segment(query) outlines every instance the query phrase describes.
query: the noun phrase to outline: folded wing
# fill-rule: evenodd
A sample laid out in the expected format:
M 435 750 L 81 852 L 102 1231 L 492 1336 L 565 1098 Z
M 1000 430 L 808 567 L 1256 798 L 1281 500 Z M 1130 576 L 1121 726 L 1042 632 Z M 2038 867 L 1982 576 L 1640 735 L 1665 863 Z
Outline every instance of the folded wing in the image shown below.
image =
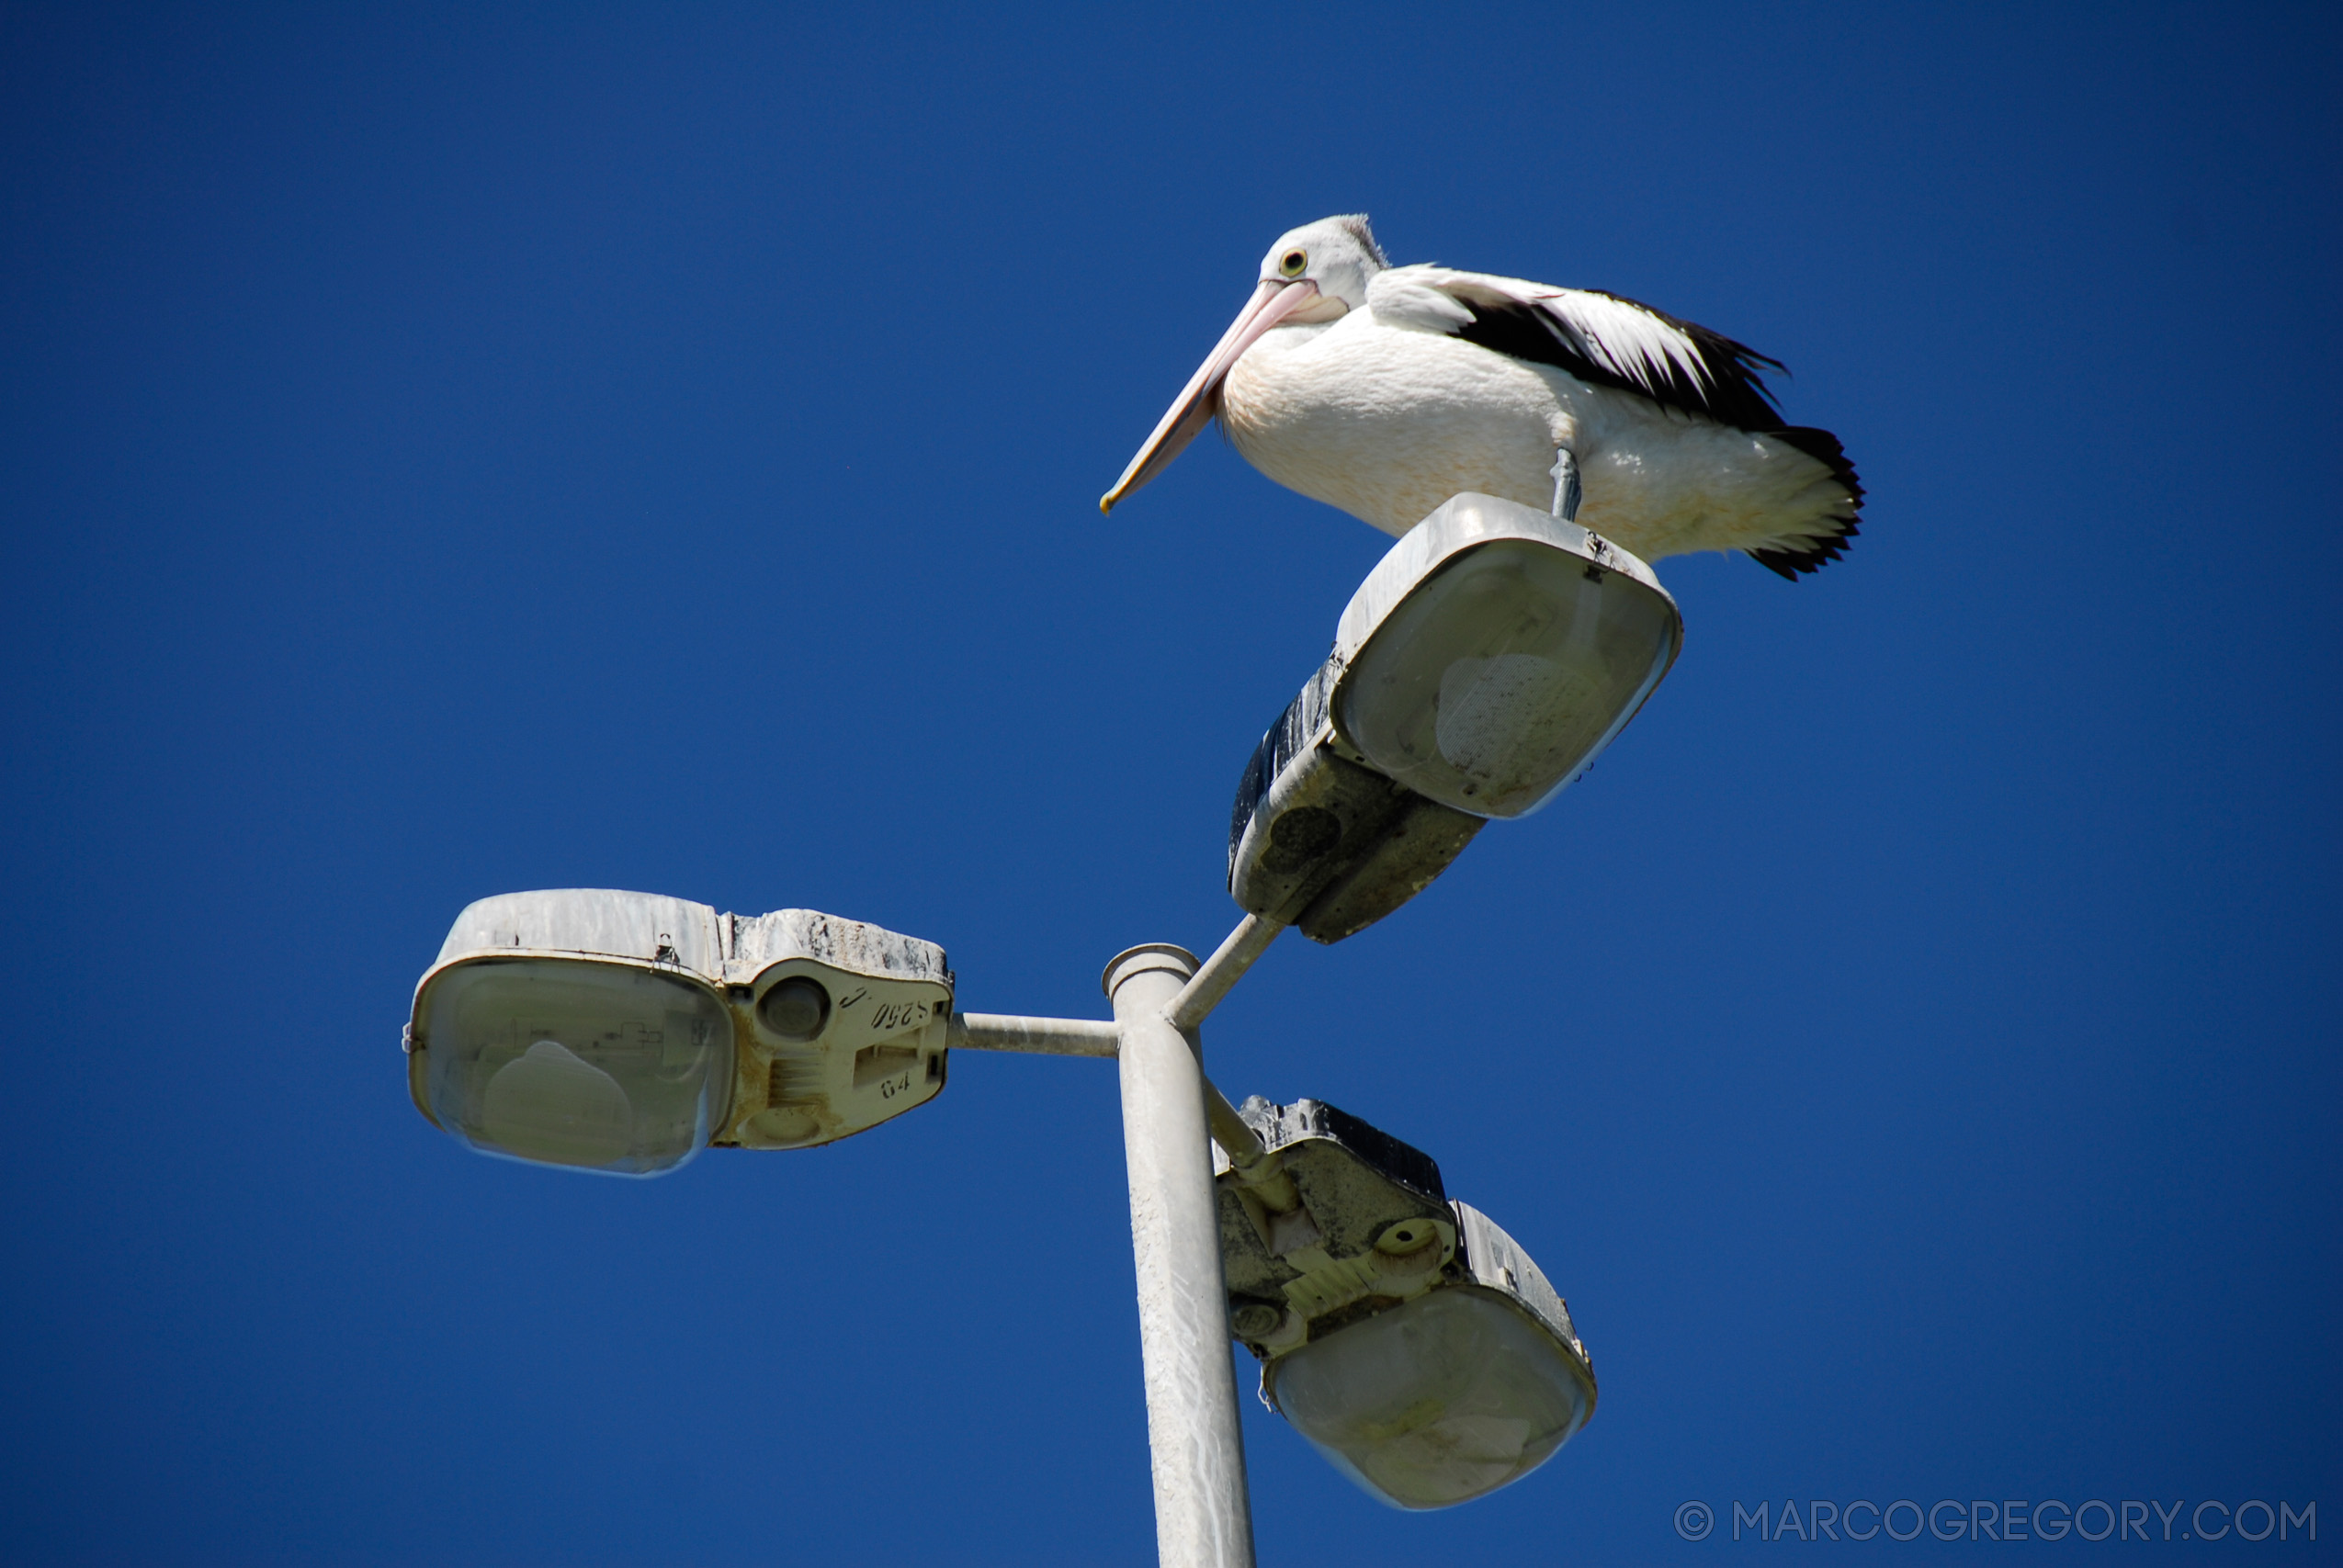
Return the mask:
M 1752 558 L 1786 578 L 1811 571 L 1841 554 L 1855 532 L 1863 490 L 1838 439 L 1828 431 L 1784 423 L 1762 372 L 1785 370 L 1780 362 L 1711 330 L 1605 291 L 1561 288 L 1431 265 L 1396 268 L 1375 278 L 1369 293 L 1375 310 L 1524 361 L 1552 366 L 1591 386 L 1626 392 L 1681 413 L 1774 439 L 1821 463 L 1846 491 L 1845 503 L 1826 521 L 1836 525 L 1826 536 L 1797 539 L 1794 547 L 1751 549 Z

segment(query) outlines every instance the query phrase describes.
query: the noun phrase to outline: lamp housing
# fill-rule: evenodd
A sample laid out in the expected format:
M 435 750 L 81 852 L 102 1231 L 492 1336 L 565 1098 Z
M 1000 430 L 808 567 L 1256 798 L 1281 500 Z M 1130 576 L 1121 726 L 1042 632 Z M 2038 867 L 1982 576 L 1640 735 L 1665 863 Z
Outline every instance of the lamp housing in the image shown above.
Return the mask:
M 1278 1106 L 1254 1097 L 1239 1111 L 1268 1152 L 1245 1169 L 1217 1160 L 1220 1233 L 1232 1334 L 1262 1360 L 1262 1396 L 1344 1474 L 1377 1499 L 1404 1509 L 1443 1508 L 1486 1495 L 1537 1469 L 1586 1424 L 1597 1398 L 1591 1366 L 1563 1300 L 1514 1240 L 1474 1207 L 1446 1199 L 1432 1157 L 1320 1101 Z
M 1624 728 L 1669 671 L 1682 644 L 1682 623 L 1674 603 L 1644 562 L 1577 525 L 1508 501 L 1470 492 L 1454 496 L 1399 540 L 1366 578 L 1341 615 L 1332 652 L 1255 750 L 1231 810 L 1229 891 L 1248 911 L 1295 925 L 1326 943 L 1356 932 L 1410 899 L 1451 863 L 1488 818 L 1527 816 L 1566 788 Z
M 468 1145 L 489 1155 L 618 1175 L 651 1176 L 678 1168 L 706 1147 L 809 1148 L 858 1133 L 931 1100 L 944 1088 L 953 981 L 942 948 L 871 925 L 800 908 L 743 918 L 678 898 L 615 890 L 575 889 L 499 895 L 466 908 L 417 988 L 405 1036 L 411 1093 L 421 1112 Z

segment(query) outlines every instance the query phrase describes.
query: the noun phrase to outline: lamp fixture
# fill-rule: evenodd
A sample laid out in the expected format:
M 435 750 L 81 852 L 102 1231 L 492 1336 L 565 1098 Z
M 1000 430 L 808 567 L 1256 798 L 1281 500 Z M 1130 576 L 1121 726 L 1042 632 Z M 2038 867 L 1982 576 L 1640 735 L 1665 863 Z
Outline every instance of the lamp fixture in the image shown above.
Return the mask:
M 813 1147 L 858 1133 L 933 1099 L 945 1085 L 952 980 L 942 948 L 868 924 L 798 908 L 744 919 L 682 899 L 609 889 L 517 893 L 477 901 L 459 914 L 436 962 L 418 984 L 407 1033 L 410 1090 L 422 1112 L 469 1146 L 492 1155 L 621 1175 L 650 1176 L 676 1168 L 710 1145 L 764 1149 Z
M 1597 1398 L 1591 1365 L 1562 1299 L 1515 1241 L 1477 1209 L 1447 1199 L 1432 1158 L 1336 1108 L 1308 1099 L 1283 1107 L 1253 1097 L 1237 1111 L 1260 1147 L 1215 1160 L 1231 1333 L 1262 1360 L 1261 1394 L 1346 1476 L 1379 1500 L 1405 1509 L 1442 1508 L 1486 1495 L 1537 1469 L 1586 1424 Z
M 1566 788 L 1624 728 L 1668 671 L 1682 644 L 1681 622 L 1674 603 L 1644 562 L 1575 524 L 1496 497 L 1466 493 L 1453 498 L 1401 538 L 1368 575 L 1341 615 L 1332 652 L 1255 750 L 1240 783 L 1231 817 L 1228 885 L 1247 911 L 1295 925 L 1322 943 L 1341 940 L 1393 911 L 1445 870 L 1488 818 L 1528 816 Z

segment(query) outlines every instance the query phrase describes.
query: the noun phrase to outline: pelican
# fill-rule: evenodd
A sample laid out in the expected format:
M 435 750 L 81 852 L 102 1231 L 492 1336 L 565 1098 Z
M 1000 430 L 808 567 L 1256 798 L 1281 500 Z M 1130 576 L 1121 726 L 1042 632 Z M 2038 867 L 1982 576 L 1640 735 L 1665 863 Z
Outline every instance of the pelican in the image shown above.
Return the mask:
M 1398 536 L 1458 491 L 1481 491 L 1566 515 L 1647 560 L 1696 550 L 1740 550 L 1790 581 L 1839 556 L 1855 534 L 1863 491 L 1838 439 L 1827 431 L 1784 424 L 1760 372 L 1782 364 L 1718 333 L 1616 295 L 1423 265 L 1392 267 L 1363 214 L 1328 218 L 1285 233 L 1264 256 L 1256 290 L 1100 504 L 1104 512 L 1149 481 L 1217 415 L 1239 454 L 1272 479 Z

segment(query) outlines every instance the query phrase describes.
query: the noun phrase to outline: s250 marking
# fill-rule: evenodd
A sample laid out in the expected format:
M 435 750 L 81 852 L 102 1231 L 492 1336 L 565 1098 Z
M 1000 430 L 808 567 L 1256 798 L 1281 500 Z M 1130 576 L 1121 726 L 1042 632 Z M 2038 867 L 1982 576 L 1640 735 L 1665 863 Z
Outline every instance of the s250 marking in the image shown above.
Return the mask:
M 874 1031 L 884 1032 L 906 1028 L 927 1021 L 931 1012 L 930 1004 L 923 1001 L 887 1004 L 877 1009 L 871 1019 L 870 1026 Z

